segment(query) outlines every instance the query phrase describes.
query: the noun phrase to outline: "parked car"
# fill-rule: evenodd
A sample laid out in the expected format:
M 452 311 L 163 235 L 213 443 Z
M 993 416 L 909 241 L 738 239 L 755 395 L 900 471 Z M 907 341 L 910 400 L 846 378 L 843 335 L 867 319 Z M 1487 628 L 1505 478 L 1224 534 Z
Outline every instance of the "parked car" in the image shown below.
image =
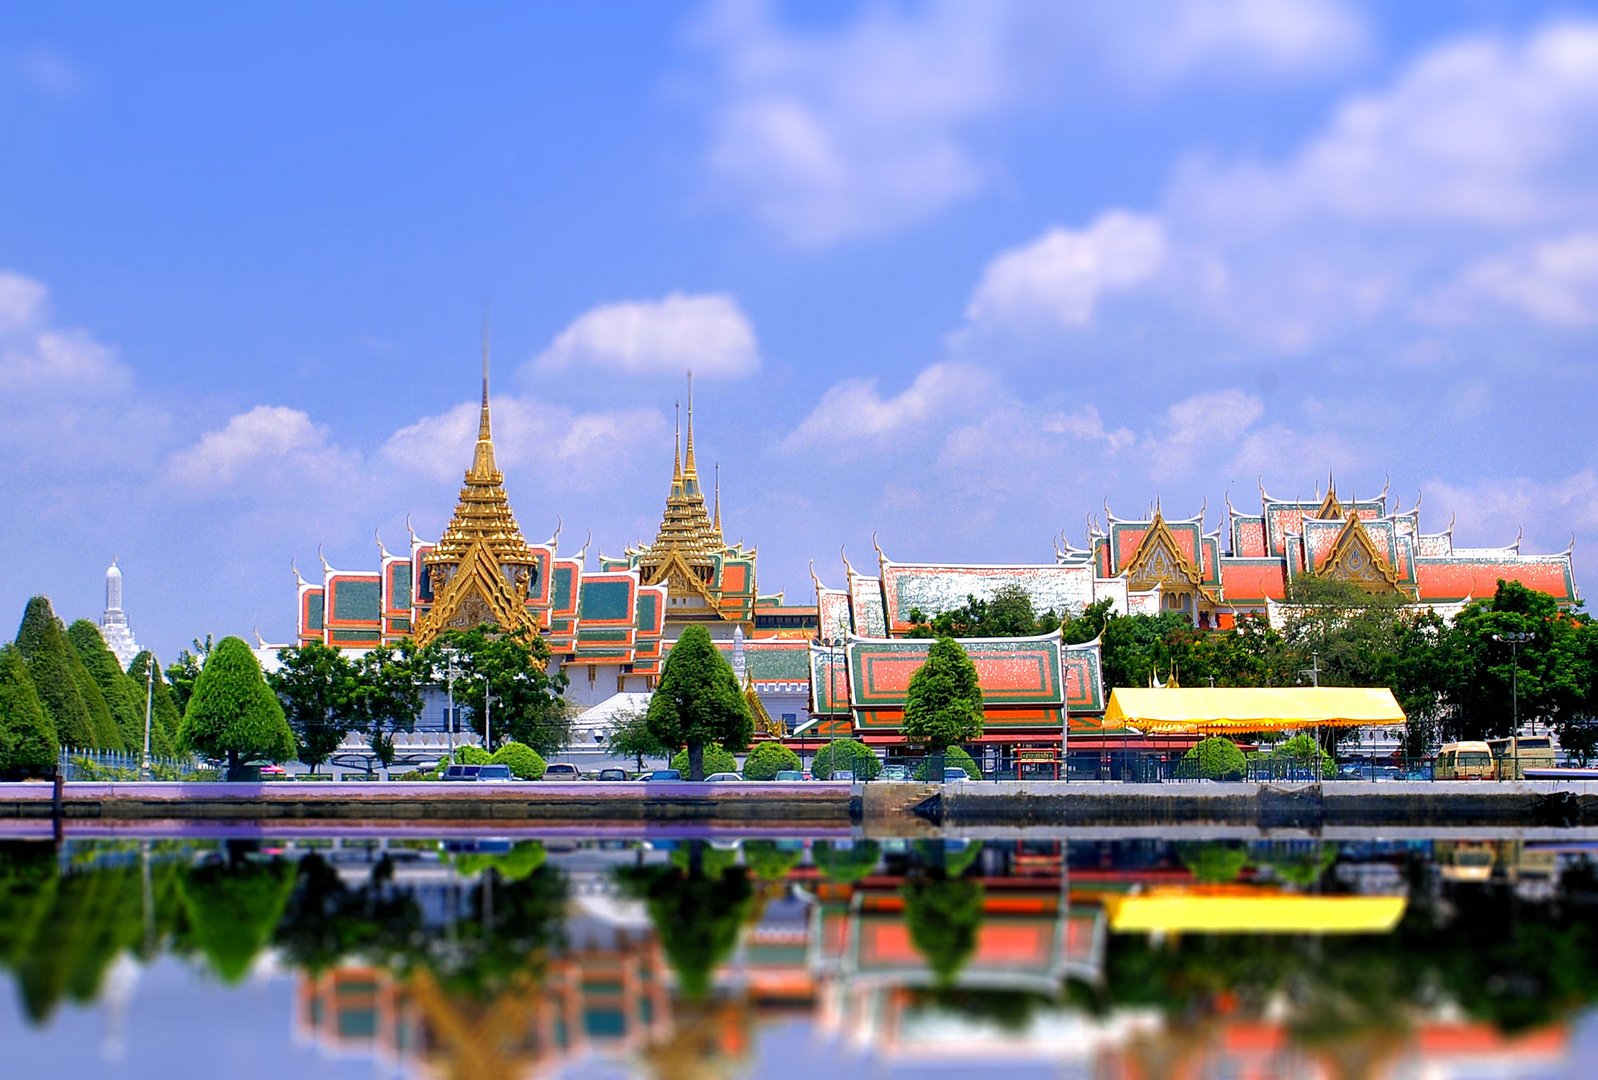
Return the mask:
M 480 765 L 475 779 L 480 782 L 511 782 L 515 779 L 508 764 L 491 764 Z
M 774 779 L 780 781 L 801 781 L 806 779 L 805 774 L 799 770 L 781 770 L 776 773 Z
M 852 782 L 855 778 L 854 771 L 850 769 L 836 769 L 832 771 L 830 778 L 835 781 L 847 781 Z
M 709 775 L 705 777 L 705 782 L 740 782 L 744 779 L 738 772 L 717 772 Z
M 546 766 L 542 779 L 548 781 L 552 780 L 559 781 L 574 781 L 582 779 L 580 771 L 574 764 L 566 763 L 551 763 Z
M 599 770 L 597 779 L 604 782 L 615 781 L 626 781 L 628 778 L 625 770 L 618 768 L 606 768 Z
M 643 773 L 637 779 L 641 781 L 679 781 L 683 779 L 682 773 L 675 769 L 658 769 Z
M 942 779 L 946 782 L 957 781 L 964 781 L 970 778 L 964 769 L 957 766 L 945 766 Z
M 483 765 L 450 764 L 445 771 L 441 779 L 448 781 L 475 781 Z
M 893 782 L 905 782 L 912 780 L 912 774 L 910 768 L 904 765 L 893 764 L 884 766 L 879 777 L 881 780 Z

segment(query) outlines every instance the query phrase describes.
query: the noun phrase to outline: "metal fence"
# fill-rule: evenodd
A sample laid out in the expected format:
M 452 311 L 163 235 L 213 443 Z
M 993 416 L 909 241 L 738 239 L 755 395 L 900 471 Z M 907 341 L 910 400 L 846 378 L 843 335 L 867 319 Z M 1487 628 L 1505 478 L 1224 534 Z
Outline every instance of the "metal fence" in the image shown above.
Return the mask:
M 98 749 L 62 747 L 58 764 L 64 778 L 69 781 L 139 780 L 144 778 L 141 772 L 142 754 Z M 195 758 L 177 758 L 152 755 L 149 760 L 151 778 L 159 780 L 192 779 L 216 770 Z

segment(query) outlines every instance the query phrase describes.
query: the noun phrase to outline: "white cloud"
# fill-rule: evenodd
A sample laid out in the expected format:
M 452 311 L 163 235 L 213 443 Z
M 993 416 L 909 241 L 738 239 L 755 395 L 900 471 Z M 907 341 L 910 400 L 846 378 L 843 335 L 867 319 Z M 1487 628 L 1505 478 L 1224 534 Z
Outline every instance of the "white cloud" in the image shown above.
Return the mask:
M 559 372 L 570 368 L 603 370 L 627 375 L 680 374 L 689 369 L 706 376 L 742 377 L 758 370 L 760 359 L 753 327 L 732 297 L 718 294 L 702 295 L 672 294 L 659 301 L 637 301 L 608 304 L 591 309 L 573 321 L 534 362 L 538 371 Z
M 583 413 L 532 398 L 496 397 L 491 402 L 497 463 L 502 471 L 537 470 L 542 482 L 549 487 L 568 489 L 613 484 L 658 448 L 669 447 L 669 425 L 663 414 L 654 409 L 636 408 Z M 437 481 L 454 480 L 469 466 L 480 415 L 478 403 L 464 403 L 395 431 L 379 452 L 384 464 Z M 669 467 L 669 456 L 660 457 L 661 468 Z
M 1107 431 L 1096 406 L 1088 403 L 1073 413 L 1055 412 L 1044 415 L 1041 424 L 1042 431 L 1052 434 L 1058 434 L 1086 442 L 1104 441 L 1111 450 L 1123 449 L 1135 443 L 1136 437 L 1131 430 L 1124 428 Z
M 785 453 L 813 453 L 832 460 L 847 460 L 883 443 L 926 439 L 934 425 L 951 417 L 979 411 L 994 400 L 994 381 L 981 369 L 965 364 L 946 362 L 926 367 L 904 391 L 892 397 L 882 397 L 876 379 L 849 379 L 830 387 L 815 410 L 780 443 Z
M 0 79 L 13 79 L 39 93 L 56 98 L 68 98 L 76 95 L 84 89 L 86 81 L 80 68 L 63 54 L 47 48 L 34 47 L 10 52 L 0 52 Z
M 49 291 L 43 284 L 14 272 L 0 271 L 0 388 L 13 395 L 25 392 L 99 395 L 132 387 L 131 371 L 117 358 L 116 351 L 102 344 L 85 331 L 53 326 L 49 320 Z
M 1080 232 L 1054 228 L 1027 245 L 1000 254 L 990 261 L 969 303 L 966 314 L 972 321 L 1020 326 L 1043 324 L 1078 326 L 1091 322 L 1100 299 L 1107 293 L 1145 283 L 1160 272 L 1167 250 L 1162 227 L 1158 219 L 1114 210 L 1102 215 Z
M 1507 255 L 1485 258 L 1465 270 L 1457 281 L 1443 288 L 1437 296 L 1420 306 L 1421 315 L 1446 321 L 1473 322 L 1482 316 L 1480 301 L 1485 300 L 1512 307 L 1540 322 L 1561 326 L 1587 326 L 1598 322 L 1598 230 L 1587 230 L 1531 244 Z
M 262 405 L 232 417 L 223 428 L 204 433 L 196 443 L 171 453 L 164 472 L 168 482 L 185 494 L 201 498 L 242 493 L 258 498 L 267 490 L 286 491 L 299 484 L 325 492 L 354 478 L 358 465 L 357 456 L 333 443 L 327 426 L 315 424 L 304 411 L 281 406 Z
M 1264 415 L 1264 403 L 1256 396 L 1234 388 L 1194 396 L 1169 406 L 1164 412 L 1162 429 L 1146 438 L 1145 447 L 1149 473 L 1157 481 L 1193 474 L 1201 463 L 1200 459 L 1219 445 L 1228 446 Z
M 1434 513 L 1458 517 L 1455 542 L 1462 546 L 1495 546 L 1510 543 L 1523 527 L 1526 535 L 1523 551 L 1561 551 L 1570 540 L 1572 529 L 1589 535 L 1598 531 L 1598 475 L 1591 466 L 1565 476 L 1544 480 L 1525 477 L 1483 478 L 1470 483 L 1434 479 L 1425 486 L 1425 505 Z
M 1046 105 L 1072 94 L 1076 83 L 1102 72 L 1112 83 L 1152 90 L 1201 71 L 1297 77 L 1346 64 L 1364 51 L 1365 31 L 1357 15 L 1336 0 L 1311 0 L 1286 6 L 1270 0 L 1174 0 L 1136 5 L 1089 1 L 1055 6 L 996 0 L 977 4 L 946 0 L 911 9 L 875 4 L 844 24 L 805 30 L 779 25 L 766 4 L 715 5 L 694 36 L 712 59 L 707 167 L 724 194 L 799 246 L 818 246 L 904 227 L 986 187 L 996 172 L 977 148 L 979 132 L 1010 111 Z

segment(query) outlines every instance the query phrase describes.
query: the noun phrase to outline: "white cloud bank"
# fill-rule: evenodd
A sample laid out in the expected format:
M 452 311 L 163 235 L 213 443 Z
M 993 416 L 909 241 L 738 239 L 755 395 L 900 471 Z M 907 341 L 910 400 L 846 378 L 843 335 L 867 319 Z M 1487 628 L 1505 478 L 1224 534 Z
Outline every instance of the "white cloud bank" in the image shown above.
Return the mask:
M 1367 29 L 1350 7 L 1335 0 L 1170 0 L 1129 5 L 1086 0 L 1066 5 L 946 0 L 911 9 L 875 4 L 842 25 L 802 30 L 779 24 L 767 4 L 715 4 L 694 38 L 712 61 L 706 169 L 722 193 L 793 244 L 821 247 L 848 238 L 888 232 L 918 221 L 988 186 L 997 171 L 978 149 L 980 131 L 1014 111 L 1044 108 L 1072 92 L 1060 72 L 1100 74 L 1132 90 L 1155 90 L 1200 72 L 1295 78 L 1345 66 L 1366 51 Z
M 761 363 L 753 326 L 732 297 L 719 294 L 689 295 L 672 294 L 658 301 L 634 301 L 606 304 L 587 311 L 566 327 L 534 362 L 535 370 L 547 372 L 593 369 L 627 375 L 681 374 L 690 369 L 703 376 L 741 377 L 755 372 Z

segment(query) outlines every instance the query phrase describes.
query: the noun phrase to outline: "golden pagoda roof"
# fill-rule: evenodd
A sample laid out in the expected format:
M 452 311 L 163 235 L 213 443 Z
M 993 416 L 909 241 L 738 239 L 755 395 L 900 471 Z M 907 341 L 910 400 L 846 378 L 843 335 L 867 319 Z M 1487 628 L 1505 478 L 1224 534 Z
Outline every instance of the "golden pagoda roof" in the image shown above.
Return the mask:
M 673 475 L 661 523 L 654 542 L 639 551 L 639 565 L 647 570 L 664 565 L 670 554 L 677 553 L 691 563 L 726 553 L 727 547 L 719 526 L 719 482 L 717 493 L 717 521 L 712 521 L 700 483 L 695 453 L 691 373 L 689 381 L 687 438 L 685 453 L 682 447 L 680 423 L 675 440 Z
M 487 347 L 485 342 L 479 431 L 471 466 L 465 472 L 464 481 L 452 519 L 427 559 L 428 564 L 460 563 L 474 544 L 481 543 L 498 563 L 530 563 L 532 555 L 516 521 L 503 486 L 504 477 L 496 465 L 491 430 Z

